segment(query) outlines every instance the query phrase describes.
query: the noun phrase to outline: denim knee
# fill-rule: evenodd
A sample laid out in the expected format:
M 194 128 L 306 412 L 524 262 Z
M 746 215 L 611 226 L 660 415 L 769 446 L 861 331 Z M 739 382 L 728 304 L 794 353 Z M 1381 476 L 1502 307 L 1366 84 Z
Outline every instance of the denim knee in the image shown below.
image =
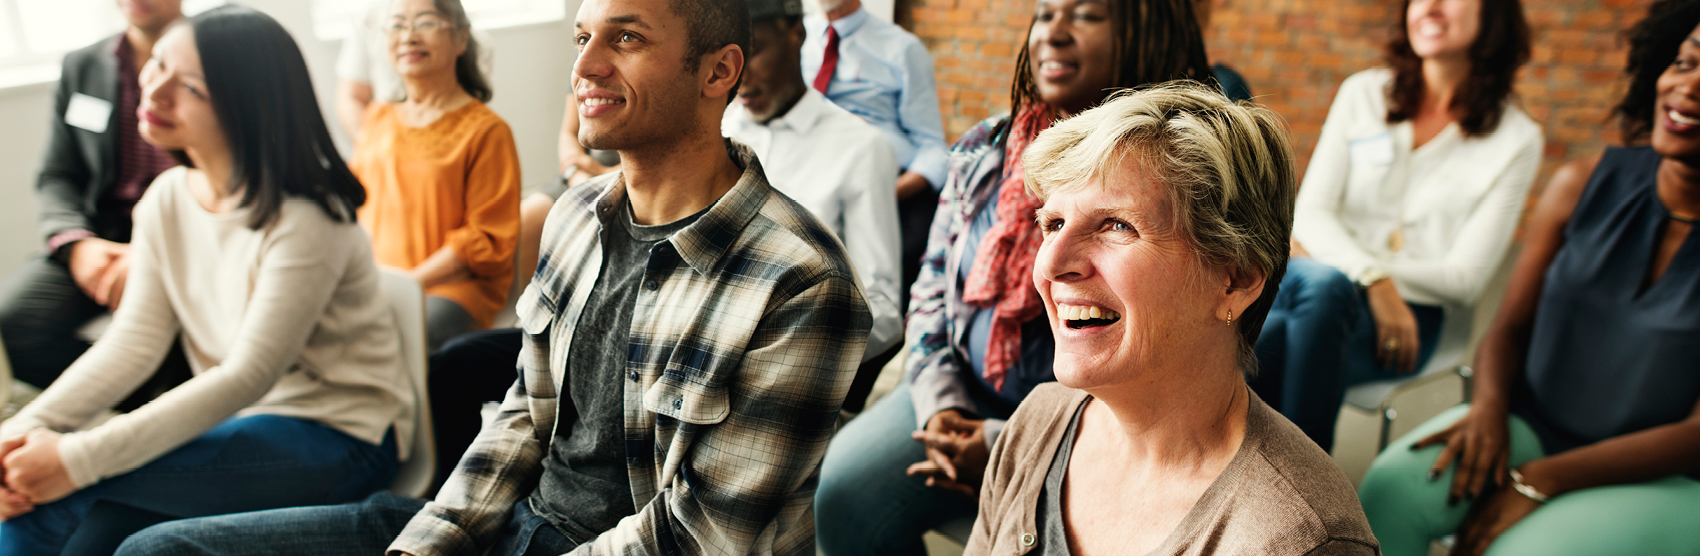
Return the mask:
M 1341 271 L 1329 265 L 1306 258 L 1295 258 L 1289 264 L 1287 273 L 1282 282 L 1283 293 L 1290 293 L 1293 309 L 1314 313 L 1330 313 L 1347 315 L 1360 304 L 1358 286 Z

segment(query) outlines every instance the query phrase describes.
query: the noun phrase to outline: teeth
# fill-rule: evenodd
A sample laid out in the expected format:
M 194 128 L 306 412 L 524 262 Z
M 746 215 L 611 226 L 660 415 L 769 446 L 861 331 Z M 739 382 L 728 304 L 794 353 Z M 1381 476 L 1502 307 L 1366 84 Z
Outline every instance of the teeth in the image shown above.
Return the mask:
M 1048 61 L 1040 63 L 1040 70 L 1056 70 L 1065 69 L 1069 66 L 1060 62 L 1052 61 Z
M 598 106 L 623 103 L 624 100 L 603 98 L 587 98 L 582 102 L 588 106 Z
M 1441 35 L 1444 31 L 1444 27 L 1438 23 L 1428 22 L 1418 25 L 1418 35 L 1426 37 L 1432 37 Z
M 1675 123 L 1682 125 L 1695 125 L 1700 124 L 1700 118 L 1686 116 L 1674 110 L 1668 110 L 1667 113 L 1668 117 Z
M 1057 305 L 1058 315 L 1062 320 L 1069 321 L 1098 320 L 1118 320 L 1121 316 L 1113 311 L 1099 307 L 1093 306 Z

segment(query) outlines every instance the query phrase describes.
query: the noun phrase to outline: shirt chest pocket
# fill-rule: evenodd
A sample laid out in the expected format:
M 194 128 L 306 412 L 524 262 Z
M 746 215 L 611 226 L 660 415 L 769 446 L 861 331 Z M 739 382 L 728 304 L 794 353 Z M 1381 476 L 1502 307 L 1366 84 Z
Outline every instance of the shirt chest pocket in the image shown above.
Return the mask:
M 1391 133 L 1382 133 L 1352 140 L 1348 145 L 1348 171 L 1346 192 L 1348 196 L 1361 192 L 1381 192 L 1395 160 L 1395 146 Z
M 542 296 L 535 282 L 524 290 L 516 304 L 516 316 L 524 337 L 518 363 L 529 390 L 534 396 L 552 396 L 555 381 L 551 373 L 551 335 L 555 313 L 553 301 Z M 545 388 L 552 392 L 542 392 Z
M 708 369 L 699 369 L 679 362 L 679 355 L 676 351 L 673 360 L 668 362 L 666 369 L 658 379 L 644 392 L 643 403 L 645 409 L 655 414 L 667 416 L 682 422 L 699 425 L 711 425 L 723 421 L 729 413 L 730 406 L 724 373 L 716 373 Z

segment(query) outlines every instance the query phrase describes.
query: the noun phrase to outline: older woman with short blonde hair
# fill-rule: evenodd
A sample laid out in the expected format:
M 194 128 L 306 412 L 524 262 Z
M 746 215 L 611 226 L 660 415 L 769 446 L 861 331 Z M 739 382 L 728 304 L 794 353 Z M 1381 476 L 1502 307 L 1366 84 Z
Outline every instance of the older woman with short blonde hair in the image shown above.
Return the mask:
M 1262 107 L 1232 103 L 1218 92 L 1193 84 L 1176 84 L 1120 96 L 1042 133 L 1025 153 L 1028 186 L 1044 203 L 1037 216 L 1044 238 L 1032 276 L 1054 330 L 1056 383 L 1037 387 L 1011 420 L 992 453 L 968 554 L 1375 554 L 1377 547 L 1350 484 L 1325 453 L 1249 390 L 1242 374 L 1255 369 L 1254 345 L 1286 264 L 1295 195 L 1292 151 L 1278 116 Z

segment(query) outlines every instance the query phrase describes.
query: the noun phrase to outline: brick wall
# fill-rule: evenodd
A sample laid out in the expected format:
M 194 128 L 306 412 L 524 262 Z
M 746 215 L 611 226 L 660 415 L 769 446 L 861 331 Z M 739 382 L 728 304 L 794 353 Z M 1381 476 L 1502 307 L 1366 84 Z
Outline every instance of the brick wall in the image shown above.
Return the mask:
M 1292 129 L 1301 168 L 1306 164 L 1338 85 L 1350 74 L 1379 64 L 1386 28 L 1401 4 L 1394 0 L 1227 0 L 1206 32 L 1211 60 L 1229 64 L 1245 76 L 1258 100 L 1285 117 Z M 1651 0 L 1522 0 L 1533 32 L 1533 58 L 1520 75 L 1518 91 L 1527 112 L 1544 127 L 1548 147 L 1538 188 L 1556 165 L 1596 151 L 1616 138 L 1615 127 L 1604 122 L 1626 85 L 1620 75 L 1626 55 L 1618 33 L 1641 18 Z M 1024 38 L 1035 0 L 898 0 L 898 20 L 922 38 L 934 56 L 946 131 L 952 140 L 983 117 L 1008 110 L 1008 92 L 1015 54 Z

